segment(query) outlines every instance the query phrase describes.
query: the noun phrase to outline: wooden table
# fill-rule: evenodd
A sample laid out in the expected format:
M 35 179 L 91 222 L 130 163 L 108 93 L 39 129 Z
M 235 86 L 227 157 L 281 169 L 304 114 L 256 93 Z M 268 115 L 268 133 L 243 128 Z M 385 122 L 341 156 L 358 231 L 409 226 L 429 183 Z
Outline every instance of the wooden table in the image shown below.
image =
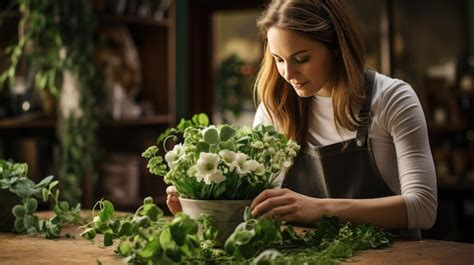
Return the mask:
M 63 237 L 57 240 L 50 240 L 40 237 L 31 237 L 23 235 L 16 235 L 9 233 L 0 233 L 0 264 L 96 264 L 98 260 L 103 264 L 123 264 L 122 260 L 114 254 L 115 246 L 104 248 L 99 247 L 103 239 L 99 235 L 96 244 L 80 238 L 79 232 L 76 227 L 70 226 L 63 229 L 63 234 L 69 233 L 75 235 L 75 239 Z M 393 247 L 380 250 L 368 250 L 359 253 L 343 264 L 438 264 L 474 265 L 474 244 L 469 244 L 445 241 L 429 240 L 413 241 L 415 240 L 397 240 Z

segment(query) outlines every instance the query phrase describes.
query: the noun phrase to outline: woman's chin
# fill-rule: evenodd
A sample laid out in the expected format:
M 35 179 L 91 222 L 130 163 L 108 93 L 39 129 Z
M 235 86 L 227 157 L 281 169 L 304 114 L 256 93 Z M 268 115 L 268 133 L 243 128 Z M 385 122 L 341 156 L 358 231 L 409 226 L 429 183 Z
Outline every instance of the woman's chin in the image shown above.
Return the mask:
M 305 90 L 301 90 L 295 89 L 296 92 L 299 97 L 303 98 L 307 98 L 312 96 L 316 93 L 310 93 L 309 91 Z

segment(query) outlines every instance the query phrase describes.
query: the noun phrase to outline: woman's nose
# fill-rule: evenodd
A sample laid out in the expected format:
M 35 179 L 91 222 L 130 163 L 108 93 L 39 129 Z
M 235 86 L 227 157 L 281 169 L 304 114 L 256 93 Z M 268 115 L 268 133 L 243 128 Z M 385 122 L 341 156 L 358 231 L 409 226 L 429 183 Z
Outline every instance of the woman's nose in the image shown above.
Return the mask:
M 297 73 L 296 69 L 292 66 L 289 64 L 285 64 L 284 73 L 284 78 L 289 81 L 289 80 L 294 79 Z

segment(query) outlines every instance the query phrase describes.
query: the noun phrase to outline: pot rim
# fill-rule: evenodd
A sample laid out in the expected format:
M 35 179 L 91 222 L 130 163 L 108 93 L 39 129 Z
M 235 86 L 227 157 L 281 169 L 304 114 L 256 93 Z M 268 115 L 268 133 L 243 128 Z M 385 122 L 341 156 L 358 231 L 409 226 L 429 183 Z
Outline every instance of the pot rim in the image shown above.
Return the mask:
M 211 202 L 217 202 L 215 203 L 222 202 L 228 202 L 226 203 L 233 202 L 238 203 L 247 202 L 251 202 L 254 200 L 252 199 L 233 200 L 208 200 L 196 199 L 192 199 L 180 197 L 177 198 L 181 201 L 188 202 L 196 201 Z

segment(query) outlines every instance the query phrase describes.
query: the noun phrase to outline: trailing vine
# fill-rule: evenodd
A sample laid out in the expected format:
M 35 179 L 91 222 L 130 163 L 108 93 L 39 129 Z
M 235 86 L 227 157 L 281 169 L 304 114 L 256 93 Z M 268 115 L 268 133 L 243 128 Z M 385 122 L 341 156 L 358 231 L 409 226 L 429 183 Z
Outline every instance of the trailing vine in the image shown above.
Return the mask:
M 10 65 L 0 77 L 0 84 L 14 84 L 17 71 L 23 71 L 27 68 L 28 76 L 34 76 L 33 84 L 34 88 L 47 91 L 60 100 L 59 111 L 57 118 L 57 132 L 60 144 L 59 178 L 61 179 L 63 197 L 72 204 L 80 201 L 81 191 L 81 180 L 86 176 L 93 178 L 96 142 L 95 106 L 98 106 L 97 101 L 102 95 L 101 82 L 93 62 L 95 19 L 88 0 L 67 1 L 45 0 L 13 0 L 18 5 L 21 17 L 18 27 L 19 35 L 18 42 L 9 47 L 6 51 L 10 59 Z

